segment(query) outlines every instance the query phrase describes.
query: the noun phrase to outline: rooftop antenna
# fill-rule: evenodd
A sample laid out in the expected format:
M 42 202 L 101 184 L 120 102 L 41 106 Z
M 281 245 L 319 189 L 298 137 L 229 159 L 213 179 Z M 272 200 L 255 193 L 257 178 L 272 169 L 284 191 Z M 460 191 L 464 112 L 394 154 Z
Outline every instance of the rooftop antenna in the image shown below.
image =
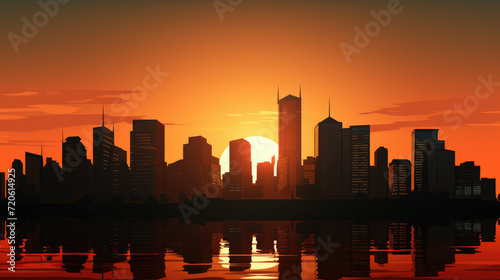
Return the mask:
M 41 154 L 42 160 L 43 162 L 43 141 L 41 141 L 41 148 L 40 146 L 41 150 Z
M 104 127 L 104 104 L 102 104 L 102 127 Z
M 277 87 L 277 101 L 279 104 L 279 84 Z
M 328 108 L 329 118 L 330 116 L 330 109 L 331 111 L 330 106 L 330 99 L 329 97 L 329 101 L 328 106 L 329 104 Z

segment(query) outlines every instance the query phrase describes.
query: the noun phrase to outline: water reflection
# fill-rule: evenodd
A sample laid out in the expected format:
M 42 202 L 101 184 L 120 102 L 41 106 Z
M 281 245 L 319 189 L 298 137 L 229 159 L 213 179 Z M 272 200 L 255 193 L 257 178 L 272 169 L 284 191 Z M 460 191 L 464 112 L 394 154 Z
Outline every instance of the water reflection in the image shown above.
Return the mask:
M 493 219 L 448 221 L 433 225 L 394 221 L 222 221 L 186 225 L 176 219 L 149 221 L 141 219 L 120 219 L 104 218 L 90 221 L 68 218 L 46 218 L 35 221 L 19 221 L 16 235 L 21 244 L 15 244 L 17 272 L 8 277 L 33 277 L 33 272 L 48 279 L 57 275 L 65 278 L 82 277 L 100 279 L 182 279 L 186 278 L 215 279 L 335 279 L 377 276 L 392 277 L 437 277 L 448 278 L 444 271 L 450 270 L 456 275 L 460 274 L 460 260 L 471 263 L 487 242 L 495 242 L 497 221 Z M 4 237 L 6 228 L 2 228 L 0 276 L 6 276 L 5 256 L 8 248 Z M 490 272 L 498 273 L 499 265 L 494 265 L 483 271 L 477 268 L 473 279 L 490 278 Z M 478 258 L 478 265 L 498 262 L 498 249 L 492 254 L 486 254 Z M 467 279 L 465 269 L 458 279 Z M 459 256 L 467 256 L 457 260 Z

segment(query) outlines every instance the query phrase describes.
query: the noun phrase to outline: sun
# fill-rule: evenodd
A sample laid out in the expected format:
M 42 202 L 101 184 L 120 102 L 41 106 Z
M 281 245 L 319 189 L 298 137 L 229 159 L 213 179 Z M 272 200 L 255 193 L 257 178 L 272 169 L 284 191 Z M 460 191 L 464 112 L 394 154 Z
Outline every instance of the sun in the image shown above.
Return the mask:
M 265 137 L 259 136 L 251 136 L 243 138 L 251 144 L 252 175 L 253 179 L 253 182 L 255 182 L 257 177 L 257 163 L 268 161 L 271 161 L 272 157 L 275 156 L 277 162 L 279 149 L 278 148 L 278 144 L 272 140 Z M 222 174 L 229 172 L 229 146 L 228 145 L 220 157 L 221 173 Z M 275 166 L 275 176 L 276 174 L 276 164 Z

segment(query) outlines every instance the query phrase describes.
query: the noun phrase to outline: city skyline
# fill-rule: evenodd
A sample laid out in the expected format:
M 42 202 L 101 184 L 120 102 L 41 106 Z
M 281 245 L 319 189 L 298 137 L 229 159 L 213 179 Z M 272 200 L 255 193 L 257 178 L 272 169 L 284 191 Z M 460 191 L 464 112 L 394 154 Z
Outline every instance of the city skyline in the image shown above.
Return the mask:
M 278 134 L 274 124 L 277 116 L 276 87 L 279 83 L 282 96 L 297 95 L 300 83 L 307 101 L 303 101 L 302 160 L 313 153 L 313 127 L 327 115 L 327 99 L 332 99 L 332 112 L 347 126 L 368 123 L 372 124 L 371 151 L 386 145 L 392 157 L 410 159 L 410 140 L 406 137 L 413 128 L 438 128 L 449 149 L 459 151 L 455 158 L 460 163 L 474 157 L 485 176 L 499 178 L 499 149 L 487 150 L 500 138 L 498 104 L 498 52 L 500 41 L 486 31 L 500 22 L 495 13 L 499 4 L 489 1 L 478 3 L 442 1 L 438 3 L 401 2 L 401 13 L 392 15 L 391 23 L 347 61 L 339 45 L 343 42 L 353 46 L 356 26 L 361 29 L 374 20 L 372 14 L 387 9 L 387 3 L 366 1 L 360 6 L 353 2 L 319 1 L 314 5 L 299 1 L 293 4 L 277 1 L 271 4 L 260 1 L 245 2 L 225 14 L 222 22 L 212 4 L 163 3 L 147 0 L 141 3 L 109 1 L 107 5 L 85 1 L 76 1 L 60 6 L 58 14 L 15 52 L 6 36 L 0 47 L 2 58 L 0 133 L 0 151 L 7 159 L 24 157 L 24 151 L 39 154 L 39 141 L 46 141 L 44 151 L 59 161 L 61 127 L 67 135 L 81 135 L 84 146 L 91 147 L 91 129 L 101 122 L 101 104 L 105 104 L 110 128 L 115 121 L 117 146 L 130 151 L 127 135 L 132 129 L 132 120 L 138 118 L 157 119 L 167 124 L 166 146 L 181 147 L 189 136 L 202 135 L 211 141 L 214 156 L 220 157 L 230 140 L 258 135 L 265 129 L 267 137 L 278 143 Z M 37 3 L 19 3 L 8 1 L 0 4 L 5 13 L 1 33 L 22 35 L 23 17 L 29 18 L 41 9 Z M 166 161 L 170 163 L 182 157 L 181 149 L 166 150 Z M 145 79 L 148 89 L 145 95 L 130 96 L 131 90 L 143 85 Z M 81 15 L 84 10 L 98 15 L 89 22 Z M 1 159 L 0 170 L 5 171 L 11 162 Z M 422 15 L 428 20 L 421 23 Z
M 370 125 L 360 125 L 345 127 L 331 116 L 330 104 L 327 118 L 317 124 L 314 130 L 314 158 L 313 168 L 306 167 L 307 159 L 297 162 L 300 149 L 302 116 L 302 94 L 299 88 L 299 97 L 288 95 L 280 99 L 278 90 L 280 147 L 276 175 L 260 185 L 252 183 L 252 175 L 259 164 L 268 160 L 253 164 L 251 158 L 252 144 L 243 138 L 229 141 L 228 173 L 221 174 L 221 160 L 213 155 L 210 141 L 202 136 L 189 136 L 188 143 L 183 145 L 183 157 L 173 164 L 165 162 L 165 134 L 165 125 L 157 120 L 133 119 L 133 129 L 130 133 L 130 164 L 127 164 L 127 151 L 115 145 L 115 127 L 112 131 L 105 126 L 105 113 L 103 105 L 100 126 L 93 128 L 93 139 L 92 152 L 83 144 L 80 136 L 63 137 L 61 166 L 47 156 L 45 167 L 41 145 L 41 155 L 25 152 L 25 169 L 22 160 L 14 159 L 11 166 L 20 170 L 16 189 L 32 202 L 54 201 L 73 202 L 87 198 L 101 202 L 136 202 L 151 198 L 164 202 L 183 203 L 203 194 L 208 195 L 216 189 L 215 197 L 227 199 L 339 199 L 365 198 L 376 199 L 396 198 L 409 195 L 408 184 L 396 185 L 410 175 L 411 192 L 427 193 L 450 199 L 467 199 L 496 200 L 496 179 L 481 175 L 479 166 L 473 172 L 463 166 L 475 165 L 473 160 L 457 164 L 454 150 L 445 149 L 446 141 L 438 139 L 438 129 L 414 129 L 411 134 L 412 144 L 412 156 L 407 170 L 392 167 L 393 163 L 406 161 L 394 157 L 389 165 L 389 150 L 382 145 L 374 152 L 370 150 Z M 375 160 L 374 166 L 369 164 L 373 152 Z M 95 162 L 88 159 L 88 154 L 94 154 Z M 58 197 L 50 198 L 49 193 L 57 193 Z M 58 182 L 46 179 L 58 177 Z M 261 178 L 267 172 L 262 169 Z M 273 154 L 272 167 L 276 158 Z

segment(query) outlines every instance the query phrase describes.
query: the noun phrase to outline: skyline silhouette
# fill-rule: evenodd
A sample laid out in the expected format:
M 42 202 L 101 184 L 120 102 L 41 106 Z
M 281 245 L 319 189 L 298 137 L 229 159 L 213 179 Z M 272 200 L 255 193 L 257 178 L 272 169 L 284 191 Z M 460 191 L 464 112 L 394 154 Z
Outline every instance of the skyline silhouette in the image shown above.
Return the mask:
M 327 118 L 317 124 L 314 130 L 315 147 L 314 157 L 309 156 L 309 168 L 306 159 L 299 158 L 301 149 L 302 111 L 302 93 L 299 87 L 299 97 L 288 95 L 280 99 L 278 87 L 279 154 L 276 174 L 254 185 L 252 178 L 251 143 L 243 139 L 229 141 L 229 173 L 221 174 L 221 161 L 212 155 L 212 147 L 203 136 L 189 137 L 189 143 L 183 146 L 183 158 L 172 164 L 165 163 L 165 151 L 172 148 L 165 145 L 165 126 L 157 120 L 133 120 L 133 129 L 130 133 L 130 161 L 126 151 L 115 145 L 115 127 L 112 131 L 105 126 L 105 113 L 103 105 L 101 126 L 93 128 L 93 163 L 87 156 L 88 152 L 79 136 L 68 136 L 62 144 L 62 166 L 48 156 L 44 167 L 44 156 L 25 152 L 25 169 L 22 160 L 15 159 L 11 166 L 18 169 L 18 181 L 15 189 L 22 196 L 22 201 L 33 202 L 75 202 L 84 199 L 99 202 L 138 202 L 151 199 L 163 202 L 182 203 L 203 195 L 210 198 L 241 199 L 386 199 L 408 196 L 412 193 L 426 193 L 449 199 L 463 199 L 496 200 L 496 178 L 481 178 L 480 167 L 475 168 L 472 160 L 457 165 L 454 151 L 445 149 L 445 140 L 438 140 L 438 129 L 416 129 L 412 131 L 412 157 L 406 169 L 400 169 L 405 159 L 392 158 L 389 166 L 389 149 L 380 146 L 374 153 L 375 165 L 370 166 L 370 125 L 357 125 L 344 128 L 342 124 L 331 117 L 330 104 Z M 412 177 L 409 183 L 403 177 Z M 260 172 L 266 173 L 261 164 Z

